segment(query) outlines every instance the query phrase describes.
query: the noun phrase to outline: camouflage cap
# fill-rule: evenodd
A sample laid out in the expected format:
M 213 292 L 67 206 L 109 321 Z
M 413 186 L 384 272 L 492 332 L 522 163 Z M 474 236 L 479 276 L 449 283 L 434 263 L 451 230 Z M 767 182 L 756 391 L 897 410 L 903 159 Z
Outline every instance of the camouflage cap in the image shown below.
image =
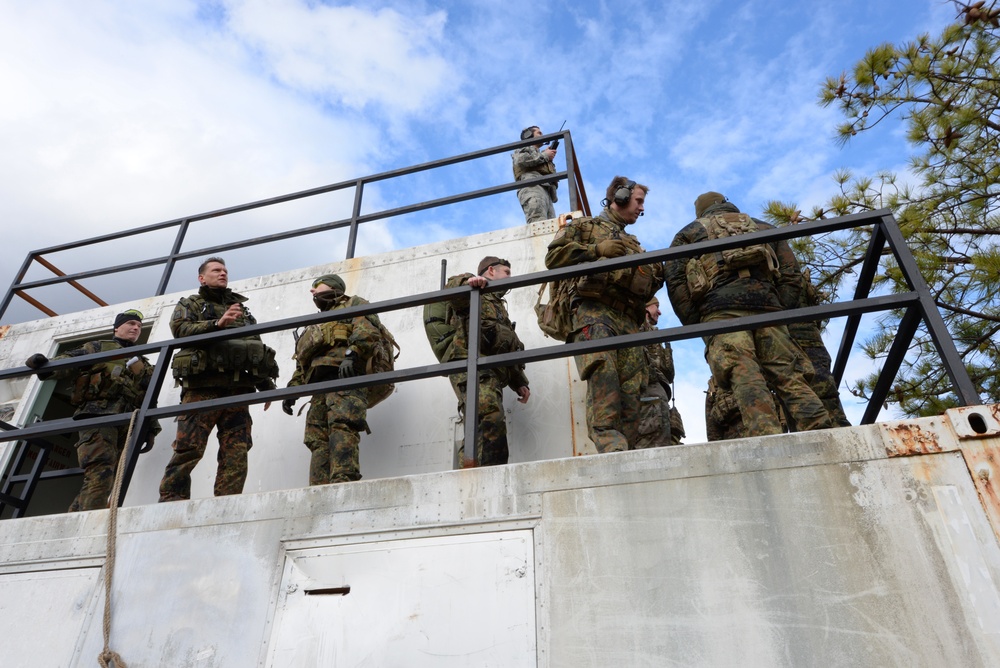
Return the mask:
M 133 320 L 141 322 L 143 318 L 143 314 L 139 311 L 134 309 L 130 309 L 118 314 L 117 314 L 114 320 L 113 329 L 117 330 L 120 326 L 126 322 Z
M 481 277 L 490 267 L 498 265 L 503 265 L 510 268 L 511 266 L 509 261 L 495 256 L 488 256 L 483 258 L 479 264 L 477 272 Z
M 659 305 L 659 299 L 655 295 L 647 301 L 646 306 L 649 306 L 654 304 Z
M 321 284 L 324 284 L 334 289 L 342 292 L 346 292 L 346 285 L 342 278 L 335 274 L 327 274 L 318 278 L 313 281 L 312 286 L 314 288 Z
M 710 207 L 716 204 L 722 203 L 727 201 L 726 197 L 720 193 L 712 191 L 709 191 L 698 196 L 694 203 L 696 218 L 701 218 L 706 210 Z

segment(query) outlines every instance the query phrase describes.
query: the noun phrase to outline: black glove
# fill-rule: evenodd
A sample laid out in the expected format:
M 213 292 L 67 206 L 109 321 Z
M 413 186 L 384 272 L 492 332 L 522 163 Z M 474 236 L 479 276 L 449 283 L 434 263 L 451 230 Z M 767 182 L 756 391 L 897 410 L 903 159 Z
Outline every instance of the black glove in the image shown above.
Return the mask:
M 282 411 L 289 415 L 293 415 L 293 409 L 296 399 L 294 398 L 290 398 L 282 401 Z
M 349 353 L 340 364 L 339 367 L 339 378 L 343 379 L 346 378 L 350 378 L 358 375 L 358 371 L 356 367 L 356 357 Z
M 38 369 L 46 365 L 49 361 L 47 357 L 40 353 L 36 353 L 31 356 L 26 360 L 25 364 L 30 368 L 34 369 Z

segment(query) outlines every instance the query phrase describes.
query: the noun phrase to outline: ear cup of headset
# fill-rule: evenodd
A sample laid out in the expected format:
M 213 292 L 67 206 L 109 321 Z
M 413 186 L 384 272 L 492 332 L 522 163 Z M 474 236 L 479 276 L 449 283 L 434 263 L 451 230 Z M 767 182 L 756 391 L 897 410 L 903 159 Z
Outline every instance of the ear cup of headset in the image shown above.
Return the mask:
M 633 189 L 636 184 L 633 180 L 628 180 L 625 184 L 617 188 L 614 193 L 613 201 L 621 207 L 626 206 L 630 201 Z

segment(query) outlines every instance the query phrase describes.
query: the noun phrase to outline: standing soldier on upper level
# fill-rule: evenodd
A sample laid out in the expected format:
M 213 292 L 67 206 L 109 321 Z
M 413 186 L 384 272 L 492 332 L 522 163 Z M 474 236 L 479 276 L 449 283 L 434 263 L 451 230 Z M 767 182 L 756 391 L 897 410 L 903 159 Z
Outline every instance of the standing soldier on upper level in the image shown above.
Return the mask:
M 218 427 L 219 455 L 214 490 L 216 496 L 241 493 L 247 476 L 247 456 L 252 444 L 251 430 L 252 420 L 247 406 L 237 406 L 181 415 L 177 419 L 177 436 L 173 445 L 174 453 L 168 463 L 160 485 L 160 502 L 190 499 L 191 473 L 204 454 L 212 428 Z M 172 368 L 174 376 L 182 388 L 181 404 L 233 396 L 257 390 L 263 391 L 274 389 L 278 371 L 274 351 L 254 335 L 240 338 L 231 338 L 203 347 L 183 348 L 173 355 Z M 228 289 L 228 272 L 223 258 L 210 257 L 198 269 L 199 293 L 179 299 L 169 325 L 173 334 L 177 338 L 257 324 L 245 305 L 247 298 Z
M 557 171 L 553 161 L 557 150 L 552 148 L 541 149 L 542 143 L 519 148 L 512 154 L 514 178 L 517 182 L 553 174 Z M 528 223 L 555 218 L 554 202 L 558 201 L 556 183 L 530 186 L 518 190 L 518 197 Z M 539 137 L 543 134 L 538 126 L 531 126 L 521 131 L 521 139 L 525 140 L 534 137 Z
M 845 415 L 836 381 L 831 371 L 831 357 L 823 341 L 820 322 L 812 321 L 790 323 L 788 327 L 789 333 L 794 341 L 801 347 L 811 361 L 814 371 L 810 384 L 829 414 L 833 425 L 837 427 L 848 427 L 852 425 Z M 820 293 L 811 281 L 809 269 L 801 271 L 802 290 L 798 307 L 814 306 L 820 304 Z M 794 432 L 797 426 L 792 422 L 791 428 Z
M 479 466 L 499 465 L 508 463 L 509 453 L 506 426 L 503 409 L 503 389 L 508 386 L 517 394 L 519 403 L 528 403 L 530 392 L 523 365 L 484 370 L 479 373 L 478 398 L 478 422 L 476 426 L 476 460 Z M 480 352 L 484 355 L 493 355 L 523 350 L 524 346 L 515 332 L 515 324 L 509 319 L 503 292 L 482 293 L 480 304 Z M 463 296 L 451 302 L 451 325 L 454 335 L 441 355 L 440 362 L 468 359 L 469 300 Z M 480 261 L 477 275 L 465 273 L 449 278 L 445 287 L 452 288 L 465 285 L 478 289 L 486 286 L 489 281 L 510 277 L 510 262 L 499 257 L 487 256 Z M 460 373 L 449 377 L 459 401 L 459 413 L 464 416 L 467 387 L 467 373 Z M 464 463 L 464 443 L 461 452 Z
M 781 433 L 782 429 L 770 390 L 774 389 L 800 431 L 831 427 L 830 417 L 808 382 L 813 368 L 805 355 L 792 341 L 785 326 L 771 326 L 710 336 L 706 340 L 706 358 L 716 383 L 721 390 L 731 390 L 738 406 L 747 435 L 756 436 Z M 797 307 L 801 288 L 798 264 L 787 243 L 781 242 L 751 244 L 732 250 L 710 253 L 686 260 L 674 260 L 666 263 L 666 276 L 671 303 L 680 321 L 686 325 L 734 318 Z M 673 239 L 673 247 L 729 236 L 748 234 L 771 227 L 744 214 L 721 194 L 708 191 L 695 201 L 696 220 L 684 227 Z
M 361 480 L 359 457 L 360 431 L 368 431 L 367 416 L 368 401 L 365 389 L 349 389 L 312 396 L 307 414 L 304 442 L 311 453 L 309 477 L 310 485 L 318 485 Z M 374 314 L 307 326 L 296 342 L 296 368 L 288 387 L 342 378 L 350 378 L 363 373 L 379 338 L 378 316 Z M 337 274 L 328 274 L 315 279 L 310 290 L 314 304 L 323 312 L 370 303 L 361 297 L 345 295 L 346 283 Z M 283 411 L 291 416 L 296 399 L 287 399 L 282 402 Z
M 658 343 L 644 346 L 644 358 L 648 368 L 647 384 L 642 391 L 640 416 L 638 448 L 657 447 L 680 444 L 685 435 L 682 418 L 676 407 L 670 405 L 675 374 L 672 349 L 669 343 Z M 647 302 L 645 321 L 639 331 L 651 331 L 657 329 L 656 325 L 661 314 L 658 297 L 654 297 Z
M 646 384 L 646 366 L 641 347 L 583 354 L 575 358 L 580 377 L 587 382 L 587 418 L 589 435 L 600 453 L 633 449 L 637 446 L 641 390 Z M 637 267 L 587 275 L 576 279 L 573 318 L 573 332 L 567 341 L 585 341 L 637 333 L 646 316 L 645 305 L 663 284 L 663 267 L 656 263 Z M 546 267 L 550 269 L 644 252 L 636 237 L 625 231 L 643 212 L 648 187 L 617 175 L 607 187 L 604 209 L 598 217 L 577 219 L 559 230 L 550 244 L 545 259 Z
M 117 414 L 132 411 L 140 406 L 152 375 L 153 367 L 142 355 L 105 361 L 94 365 L 37 374 L 41 380 L 75 378 L 70 402 L 75 408 L 74 419 Z M 107 508 L 121 451 L 125 447 L 128 425 L 116 427 L 91 428 L 81 431 L 76 446 L 79 463 L 84 470 L 82 489 L 69 507 L 70 512 Z M 58 360 L 131 347 L 140 338 L 143 314 L 136 310 L 126 310 L 115 317 L 113 328 L 113 339 L 92 341 L 53 359 Z M 30 368 L 39 369 L 50 361 L 43 355 L 37 352 L 25 362 Z M 155 434 L 161 429 L 154 420 L 147 441 L 151 443 Z

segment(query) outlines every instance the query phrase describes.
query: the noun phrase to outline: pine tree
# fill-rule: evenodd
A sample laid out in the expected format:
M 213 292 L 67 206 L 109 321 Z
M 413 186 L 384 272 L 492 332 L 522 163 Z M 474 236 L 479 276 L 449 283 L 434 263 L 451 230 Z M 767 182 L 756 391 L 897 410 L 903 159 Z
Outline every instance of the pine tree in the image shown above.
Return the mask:
M 837 129 L 838 140 L 845 144 L 860 133 L 872 131 L 890 116 L 901 115 L 915 152 L 910 161 L 912 186 L 890 171 L 867 177 L 844 171 L 836 175 L 839 193 L 805 217 L 793 204 L 770 202 L 766 216 L 780 224 L 889 207 L 893 212 L 984 402 L 1000 402 L 997 372 L 1000 367 L 1000 226 L 1000 161 L 1000 0 L 971 4 L 955 2 L 959 19 L 935 38 L 925 35 L 899 46 L 883 44 L 869 50 L 850 72 L 826 80 L 821 89 L 820 105 L 837 105 L 846 119 Z M 908 417 L 937 414 L 958 403 L 942 364 L 925 330 L 919 331 L 889 397 Z M 845 233 L 798 241 L 795 247 L 825 291 L 833 293 L 861 262 L 871 229 L 858 229 Z M 894 311 L 881 315 L 875 332 L 863 343 L 864 352 L 873 359 L 886 355 L 902 313 Z M 901 274 L 888 255 L 881 265 L 875 288 L 896 292 L 909 291 Z M 877 376 L 855 379 L 852 392 L 867 399 Z

